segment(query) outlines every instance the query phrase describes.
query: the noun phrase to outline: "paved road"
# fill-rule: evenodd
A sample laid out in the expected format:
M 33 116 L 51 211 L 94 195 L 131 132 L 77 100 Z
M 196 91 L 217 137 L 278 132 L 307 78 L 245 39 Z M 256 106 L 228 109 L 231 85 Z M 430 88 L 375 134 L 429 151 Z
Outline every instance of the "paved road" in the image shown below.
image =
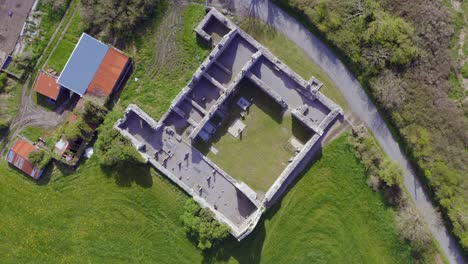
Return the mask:
M 420 181 L 416 177 L 413 169 L 402 152 L 376 108 L 354 76 L 349 72 L 343 64 L 325 45 L 298 22 L 275 5 L 267 0 L 232 0 L 228 1 L 222 1 L 225 7 L 239 15 L 253 15 L 270 24 L 293 41 L 305 51 L 330 77 L 346 99 L 353 114 L 369 127 L 388 156 L 399 163 L 405 170 L 405 185 L 425 220 L 429 225 L 434 236 L 449 259 L 450 263 L 465 263 L 454 239 L 443 225 L 439 215 L 423 189 Z

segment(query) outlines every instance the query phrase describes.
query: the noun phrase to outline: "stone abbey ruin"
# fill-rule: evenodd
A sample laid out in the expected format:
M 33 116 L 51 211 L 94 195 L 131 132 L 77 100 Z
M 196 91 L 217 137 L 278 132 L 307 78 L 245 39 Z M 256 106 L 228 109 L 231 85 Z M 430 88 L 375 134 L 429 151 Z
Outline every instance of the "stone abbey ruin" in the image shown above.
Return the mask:
M 319 90 L 322 85 L 315 77 L 305 81 L 260 44 L 217 11 L 212 8 L 195 30 L 199 37 L 215 45 L 211 53 L 199 67 L 188 84 L 174 99 L 169 109 L 158 123 L 135 105 L 129 105 L 123 118 L 116 123 L 115 128 L 132 142 L 146 160 L 190 195 L 203 207 L 213 212 L 215 219 L 229 226 L 233 236 L 240 240 L 252 232 L 264 211 L 273 204 L 286 188 L 311 160 L 315 150 L 319 147 L 322 137 L 326 131 L 342 112 L 341 108 L 322 94 Z M 238 107 L 241 115 L 230 126 L 226 135 L 242 140 L 242 131 L 249 128 L 242 121 L 243 114 L 248 114 L 248 107 L 256 102 L 254 97 L 248 98 L 239 95 L 240 86 L 244 81 L 270 98 L 281 110 L 281 115 L 290 116 L 310 131 L 310 136 L 302 143 L 292 144 L 294 150 L 284 169 L 265 193 L 257 192 L 242 181 L 236 179 L 207 157 L 195 146 L 197 141 L 209 142 L 214 133 L 231 116 L 229 107 Z

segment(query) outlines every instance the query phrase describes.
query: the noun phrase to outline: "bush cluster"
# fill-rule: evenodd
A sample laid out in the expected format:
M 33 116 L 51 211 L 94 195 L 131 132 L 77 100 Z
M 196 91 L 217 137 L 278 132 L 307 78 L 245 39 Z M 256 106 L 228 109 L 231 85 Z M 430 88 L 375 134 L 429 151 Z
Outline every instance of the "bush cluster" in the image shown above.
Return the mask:
M 32 152 L 31 152 L 28 157 L 28 159 L 31 163 L 32 164 L 40 169 L 44 168 L 51 160 L 52 159 L 51 155 L 50 155 L 43 150 L 37 150 Z
M 373 137 L 369 135 L 365 127 L 359 127 L 353 130 L 353 137 L 351 137 L 351 143 L 356 150 L 356 154 L 363 164 L 366 170 L 368 177 L 368 183 L 375 191 L 379 190 L 383 191 L 386 202 L 395 207 L 397 211 L 396 218 L 397 229 L 401 237 L 410 243 L 416 256 L 422 259 L 428 257 L 428 252 L 434 252 L 436 249 L 432 241 L 432 237 L 428 227 L 423 220 L 415 206 L 404 191 L 403 178 L 403 172 L 400 166 L 386 157 Z
M 454 72 L 458 67 L 450 55 L 450 40 L 453 35 L 452 18 L 442 1 L 408 0 L 352 0 L 273 0 L 287 9 L 311 28 L 319 33 L 335 50 L 376 100 L 382 111 L 394 126 L 412 161 L 424 175 L 426 179 L 453 225 L 453 231 L 459 238 L 463 247 L 468 253 L 468 218 L 466 213 L 468 209 L 468 143 L 468 105 L 465 101 L 455 102 L 449 98 L 450 92 L 457 89 L 458 82 Z M 461 71 L 466 74 L 466 66 Z M 441 174 L 441 169 L 447 173 Z
M 190 199 L 185 202 L 184 212 L 181 217 L 181 220 L 187 233 L 190 237 L 196 241 L 197 247 L 203 250 L 211 248 L 216 245 L 229 236 L 229 227 L 225 225 L 220 223 L 214 219 L 212 213 L 205 209 L 200 208 L 200 206 L 192 199 Z

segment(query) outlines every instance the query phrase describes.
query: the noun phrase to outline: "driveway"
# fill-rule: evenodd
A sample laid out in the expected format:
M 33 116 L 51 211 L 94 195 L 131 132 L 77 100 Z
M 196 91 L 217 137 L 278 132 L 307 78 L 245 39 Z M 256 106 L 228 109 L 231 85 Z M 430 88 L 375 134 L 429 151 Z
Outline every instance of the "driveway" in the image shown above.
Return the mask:
M 428 224 L 435 238 L 451 263 L 465 263 L 453 237 L 442 223 L 441 217 L 432 204 L 415 173 L 383 119 L 377 111 L 375 106 L 354 76 L 348 71 L 344 65 L 322 42 L 296 20 L 268 0 L 233 0 L 229 1 L 221 1 L 224 7 L 241 16 L 255 16 L 271 25 L 294 42 L 306 52 L 310 58 L 322 68 L 331 78 L 346 100 L 353 115 L 358 117 L 373 132 L 375 137 L 387 155 L 401 165 L 405 173 L 405 186 L 413 199 L 422 216 Z

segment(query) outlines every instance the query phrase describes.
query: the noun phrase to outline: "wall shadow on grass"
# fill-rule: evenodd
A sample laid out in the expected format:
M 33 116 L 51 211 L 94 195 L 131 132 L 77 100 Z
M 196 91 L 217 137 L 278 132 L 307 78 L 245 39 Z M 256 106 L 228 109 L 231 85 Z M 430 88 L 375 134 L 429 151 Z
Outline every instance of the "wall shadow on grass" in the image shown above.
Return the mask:
M 202 263 L 207 264 L 232 261 L 235 260 L 242 264 L 256 264 L 261 262 L 261 259 L 263 247 L 267 233 L 265 225 L 265 221 L 271 220 L 281 208 L 283 199 L 291 189 L 295 188 L 296 184 L 299 182 L 315 163 L 321 159 L 322 155 L 322 141 L 320 140 L 316 143 L 314 155 L 311 161 L 306 164 L 301 172 L 285 186 L 280 189 L 277 196 L 273 197 L 272 201 L 273 203 L 272 207 L 268 208 L 266 212 L 262 217 L 255 229 L 249 236 L 240 242 L 238 242 L 235 238 L 231 237 L 228 240 L 216 247 L 203 253 L 204 258 Z
M 114 178 L 116 184 L 122 187 L 131 187 L 133 183 L 134 183 L 144 188 L 149 188 L 153 186 L 153 181 L 149 164 L 137 164 L 129 162 L 123 162 L 116 166 L 100 166 L 105 175 L 111 178 Z

